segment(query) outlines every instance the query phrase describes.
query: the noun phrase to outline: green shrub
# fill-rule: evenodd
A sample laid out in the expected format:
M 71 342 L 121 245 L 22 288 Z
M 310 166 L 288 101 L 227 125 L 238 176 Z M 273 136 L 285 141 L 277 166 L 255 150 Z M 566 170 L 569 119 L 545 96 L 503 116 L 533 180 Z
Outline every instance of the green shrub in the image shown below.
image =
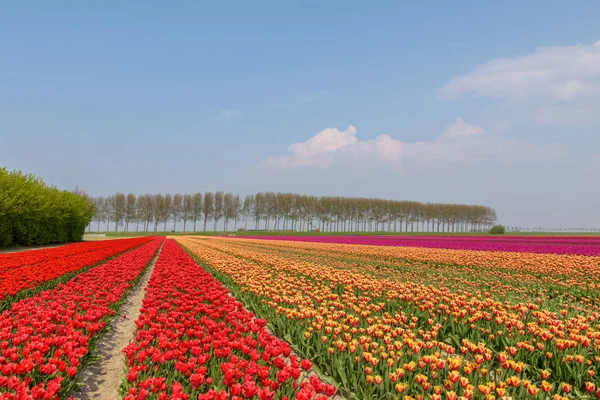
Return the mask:
M 493 234 L 505 234 L 505 227 L 502 225 L 495 225 L 491 228 L 490 233 Z
M 29 245 L 72 242 L 81 240 L 85 229 L 91 220 L 94 209 L 85 196 L 46 185 L 41 179 L 29 174 L 24 174 L 20 171 L 9 171 L 5 168 L 0 168 L 0 247 L 5 247 L 16 244 Z

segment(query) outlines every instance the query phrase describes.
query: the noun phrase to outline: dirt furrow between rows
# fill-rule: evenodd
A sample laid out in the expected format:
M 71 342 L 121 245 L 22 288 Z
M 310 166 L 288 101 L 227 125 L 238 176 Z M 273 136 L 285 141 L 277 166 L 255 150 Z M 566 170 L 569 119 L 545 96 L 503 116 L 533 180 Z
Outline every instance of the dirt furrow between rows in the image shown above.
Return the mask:
M 112 400 L 121 398 L 118 391 L 124 377 L 124 358 L 122 351 L 134 337 L 137 329 L 135 322 L 140 315 L 140 310 L 145 294 L 147 285 L 154 269 L 155 263 L 160 255 L 162 244 L 161 247 L 138 283 L 128 295 L 126 302 L 121 306 L 118 316 L 111 322 L 110 330 L 103 335 L 96 347 L 95 352 L 101 359 L 83 368 L 78 377 L 81 389 L 70 394 L 76 399 L 87 400 Z

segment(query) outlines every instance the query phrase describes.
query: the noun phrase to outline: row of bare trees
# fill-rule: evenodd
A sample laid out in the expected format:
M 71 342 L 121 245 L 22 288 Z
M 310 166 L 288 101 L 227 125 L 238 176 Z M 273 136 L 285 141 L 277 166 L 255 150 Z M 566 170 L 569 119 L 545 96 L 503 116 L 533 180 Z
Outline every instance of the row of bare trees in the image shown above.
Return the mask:
M 94 198 L 96 212 L 93 219 L 97 224 L 97 232 L 103 222 L 107 231 L 113 226 L 114 230 L 154 232 L 178 230 L 178 222 L 183 231 L 211 230 L 217 231 L 218 224 L 225 231 L 241 229 L 287 230 L 306 231 L 313 230 L 343 232 L 375 232 L 379 231 L 398 232 L 461 232 L 484 231 L 496 222 L 497 217 L 494 209 L 478 205 L 446 204 L 350 197 L 314 196 L 289 193 L 261 192 L 246 196 L 218 191 L 192 194 L 148 194 L 140 195 L 117 193 L 111 196 Z

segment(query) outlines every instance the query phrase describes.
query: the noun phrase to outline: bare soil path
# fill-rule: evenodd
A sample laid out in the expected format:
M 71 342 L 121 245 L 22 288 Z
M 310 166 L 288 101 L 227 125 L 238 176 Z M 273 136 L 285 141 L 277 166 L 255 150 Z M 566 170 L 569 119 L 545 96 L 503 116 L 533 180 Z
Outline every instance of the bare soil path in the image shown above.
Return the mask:
M 100 357 L 99 361 L 83 368 L 78 377 L 78 382 L 83 386 L 79 391 L 75 391 L 70 394 L 74 399 L 91 400 L 113 400 L 121 398 L 118 391 L 124 377 L 124 358 L 122 351 L 134 336 L 137 329 L 135 323 L 139 316 L 143 298 L 145 297 L 145 290 L 154 269 L 155 263 L 162 249 L 162 245 L 157 254 L 138 283 L 129 293 L 126 301 L 121 307 L 117 316 L 112 322 L 109 331 L 104 334 L 96 346 L 95 353 Z
M 116 240 L 119 239 L 127 239 L 136 237 L 138 236 L 107 236 L 104 234 L 84 234 L 83 237 L 83 241 L 87 242 L 96 241 Z

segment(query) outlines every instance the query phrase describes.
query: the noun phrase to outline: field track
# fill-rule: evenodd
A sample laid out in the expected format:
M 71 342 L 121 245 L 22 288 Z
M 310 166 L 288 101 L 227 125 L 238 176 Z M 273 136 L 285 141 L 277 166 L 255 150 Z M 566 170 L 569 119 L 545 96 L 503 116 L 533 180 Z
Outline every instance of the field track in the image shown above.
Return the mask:
M 119 398 L 119 388 L 125 375 L 123 365 L 123 350 L 135 335 L 137 329 L 134 321 L 138 319 L 147 284 L 153 271 L 156 261 L 160 255 L 160 249 L 142 276 L 139 283 L 129 293 L 125 302 L 119 309 L 119 313 L 113 321 L 108 332 L 103 335 L 96 348 L 100 359 L 95 363 L 89 365 L 82 370 L 78 376 L 78 380 L 82 386 L 80 391 L 73 393 L 77 398 L 82 399 L 107 400 Z

